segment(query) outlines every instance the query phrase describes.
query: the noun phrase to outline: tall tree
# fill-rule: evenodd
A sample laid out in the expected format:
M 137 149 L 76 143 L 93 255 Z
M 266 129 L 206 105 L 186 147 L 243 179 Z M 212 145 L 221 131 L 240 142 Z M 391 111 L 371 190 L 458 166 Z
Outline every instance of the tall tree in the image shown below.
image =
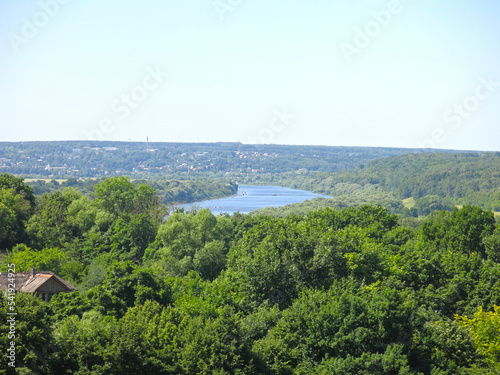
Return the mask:
M 26 224 L 33 213 L 35 206 L 35 197 L 31 188 L 25 184 L 23 179 L 9 174 L 0 174 L 0 249 L 9 249 L 18 243 L 27 242 L 28 238 L 26 232 Z

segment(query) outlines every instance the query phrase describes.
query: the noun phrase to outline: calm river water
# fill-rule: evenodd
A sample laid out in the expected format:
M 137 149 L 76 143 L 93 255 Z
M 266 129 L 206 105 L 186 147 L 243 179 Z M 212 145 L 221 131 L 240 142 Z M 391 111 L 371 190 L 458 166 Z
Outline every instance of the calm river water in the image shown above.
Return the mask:
M 239 185 L 238 192 L 236 196 L 225 198 L 198 202 L 182 205 L 188 211 L 193 204 L 203 208 L 209 208 L 213 214 L 227 213 L 231 214 L 237 211 L 241 213 L 248 213 L 259 208 L 270 207 L 279 207 L 289 204 L 298 203 L 318 197 L 332 198 L 329 196 L 306 191 L 274 186 L 261 186 Z

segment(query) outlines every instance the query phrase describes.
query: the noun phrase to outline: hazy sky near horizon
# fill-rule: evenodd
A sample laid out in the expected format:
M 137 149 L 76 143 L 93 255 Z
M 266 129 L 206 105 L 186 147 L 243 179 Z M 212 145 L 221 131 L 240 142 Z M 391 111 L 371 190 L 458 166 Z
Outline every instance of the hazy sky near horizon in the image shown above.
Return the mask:
M 500 151 L 500 1 L 372 0 L 126 0 L 88 1 L 64 0 L 16 1 L 0 0 L 0 141 L 69 140 L 97 139 L 127 141 L 200 142 L 231 141 L 235 142 L 350 146 L 429 147 L 452 149 Z

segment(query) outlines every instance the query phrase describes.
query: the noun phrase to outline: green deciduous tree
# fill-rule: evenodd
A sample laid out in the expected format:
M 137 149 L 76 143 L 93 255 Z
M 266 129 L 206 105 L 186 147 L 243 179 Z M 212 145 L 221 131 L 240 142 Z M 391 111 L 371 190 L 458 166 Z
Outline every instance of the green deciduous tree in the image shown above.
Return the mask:
M 25 229 L 26 223 L 33 211 L 33 205 L 29 199 L 25 197 L 22 193 L 18 193 L 15 189 L 11 188 L 0 187 L 0 249 L 8 249 L 17 244 L 28 240 Z
M 93 195 L 96 199 L 96 204 L 117 217 L 123 213 L 131 213 L 134 208 L 135 185 L 126 178 L 127 177 L 117 177 L 106 179 L 101 183 L 96 185 Z
M 483 237 L 483 243 L 485 247 L 487 257 L 497 263 L 500 263 L 500 229 L 498 226 L 491 235 Z
M 51 319 L 52 313 L 49 305 L 44 302 L 37 296 L 24 293 L 19 293 L 13 299 L 7 298 L 0 292 L 0 345 L 2 349 L 0 356 L 0 371 L 3 370 L 7 374 L 32 373 L 48 373 L 48 369 L 51 358 L 53 339 L 51 327 Z M 15 352 L 15 370 L 7 364 L 12 361 L 8 358 L 11 342 L 14 342 Z M 17 315 L 6 315 L 14 311 Z M 12 311 L 9 306 L 14 306 Z M 14 305 L 9 305 L 12 301 Z M 15 322 L 11 325 L 11 321 Z
M 312 291 L 305 293 L 295 301 L 291 307 L 284 311 L 282 317 L 266 337 L 256 343 L 256 349 L 266 360 L 275 373 L 282 374 L 290 373 L 302 363 L 312 363 L 319 364 L 329 358 L 334 358 L 338 361 L 359 358 L 376 356 L 378 365 L 372 368 L 383 368 L 382 357 L 387 354 L 390 346 L 396 344 L 400 347 L 393 347 L 399 354 L 391 365 L 398 368 L 408 368 L 408 363 L 404 355 L 409 348 L 413 331 L 418 324 L 414 319 L 416 304 L 405 291 L 398 291 L 390 283 L 367 289 L 364 285 L 352 282 L 337 283 L 330 291 Z
M 58 191 L 50 194 L 45 194 L 41 197 L 36 209 L 35 215 L 29 221 L 27 225 L 27 231 L 35 247 L 41 248 L 46 247 L 61 247 L 72 240 L 75 235 L 74 229 L 68 223 L 68 208 L 72 202 L 81 198 L 81 194 L 70 188 L 66 188 L 63 193 Z
M 185 213 L 181 211 L 173 213 L 165 222 L 160 225 L 155 242 L 145 252 L 144 260 L 150 265 L 155 264 L 161 264 L 166 272 L 172 275 L 183 276 L 192 270 L 196 270 L 203 278 L 214 279 L 226 266 L 226 255 L 233 237 L 234 224 L 231 218 L 222 216 L 215 217 L 207 208 L 196 212 Z
M 24 178 L 16 177 L 10 174 L 0 174 L 0 189 L 12 189 L 17 194 L 21 195 L 23 199 L 27 200 L 31 206 L 31 207 L 35 207 L 36 200 L 35 196 L 33 192 L 33 189 L 24 183 Z
M 32 268 L 45 271 L 51 271 L 60 274 L 63 266 L 67 261 L 67 256 L 63 251 L 57 248 L 45 248 L 42 250 L 38 250 L 30 248 L 25 245 L 19 245 L 14 248 L 12 252 L 3 263 L 5 264 L 12 263 L 16 265 L 16 270 L 19 272 L 28 272 Z
M 89 311 L 84 313 L 80 319 L 76 314 L 69 317 L 60 322 L 56 325 L 54 334 L 57 350 L 56 357 L 52 366 L 54 373 L 65 374 L 115 374 L 119 373 L 115 367 L 118 363 L 116 349 L 114 342 L 119 336 L 118 326 L 114 317 L 110 316 L 106 316 L 96 311 Z
M 93 306 L 104 314 L 120 317 L 124 315 L 128 308 L 142 304 L 147 300 L 154 300 L 164 305 L 171 303 L 171 292 L 169 286 L 149 270 L 139 268 L 131 262 L 115 262 L 108 268 L 105 280 L 99 285 L 89 290 L 87 294 L 87 297 Z
M 471 319 L 466 316 L 456 316 L 457 323 L 462 327 L 465 327 L 469 329 L 471 333 L 479 354 L 485 357 L 486 362 L 493 370 L 500 371 L 500 306 L 494 306 L 493 311 L 485 312 L 481 306 Z
M 157 233 L 158 225 L 157 221 L 149 218 L 146 214 L 142 213 L 134 216 L 123 214 L 115 221 L 110 238 L 111 244 L 111 249 L 114 254 L 125 260 L 132 260 L 137 263 L 141 263 L 145 251 L 149 244 L 154 241 Z
M 454 209 L 454 205 L 450 202 L 435 195 L 427 195 L 421 198 L 416 199 L 414 208 L 416 209 L 418 215 L 423 216 L 428 216 L 431 212 L 436 211 L 443 211 L 441 210 L 451 211 Z
M 495 228 L 495 219 L 493 213 L 474 206 L 465 206 L 461 209 L 456 209 L 450 213 L 440 211 L 435 217 L 431 217 L 422 224 L 421 230 L 426 241 L 433 242 L 440 248 L 468 253 L 477 252 L 485 256 L 485 247 L 483 243 L 483 238 L 492 234 Z

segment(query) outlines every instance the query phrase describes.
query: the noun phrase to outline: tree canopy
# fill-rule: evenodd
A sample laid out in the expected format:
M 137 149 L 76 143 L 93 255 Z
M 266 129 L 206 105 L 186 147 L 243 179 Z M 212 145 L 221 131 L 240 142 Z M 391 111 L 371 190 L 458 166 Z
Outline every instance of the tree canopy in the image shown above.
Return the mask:
M 277 217 L 261 214 L 214 215 L 207 209 L 174 211 L 164 218 L 164 208 L 154 187 L 118 176 L 96 183 L 93 194 L 87 195 L 72 187 L 39 195 L 32 206 L 21 185 L 0 188 L 5 214 L 1 214 L 0 238 L 7 251 L 0 261 L 2 273 L 13 263 L 21 273 L 32 268 L 53 271 L 77 286 L 78 291 L 54 296 L 47 304 L 34 294 L 0 295 L 0 345 L 6 349 L 10 345 L 8 313 L 16 308 L 16 370 L 10 366 L 5 349 L 0 356 L 0 372 L 50 374 L 409 374 L 493 374 L 499 371 L 500 335 L 500 230 L 492 212 L 480 207 L 467 205 L 449 210 L 435 210 L 420 219 L 398 215 L 382 205 L 359 205 L 355 207 L 330 207 Z

